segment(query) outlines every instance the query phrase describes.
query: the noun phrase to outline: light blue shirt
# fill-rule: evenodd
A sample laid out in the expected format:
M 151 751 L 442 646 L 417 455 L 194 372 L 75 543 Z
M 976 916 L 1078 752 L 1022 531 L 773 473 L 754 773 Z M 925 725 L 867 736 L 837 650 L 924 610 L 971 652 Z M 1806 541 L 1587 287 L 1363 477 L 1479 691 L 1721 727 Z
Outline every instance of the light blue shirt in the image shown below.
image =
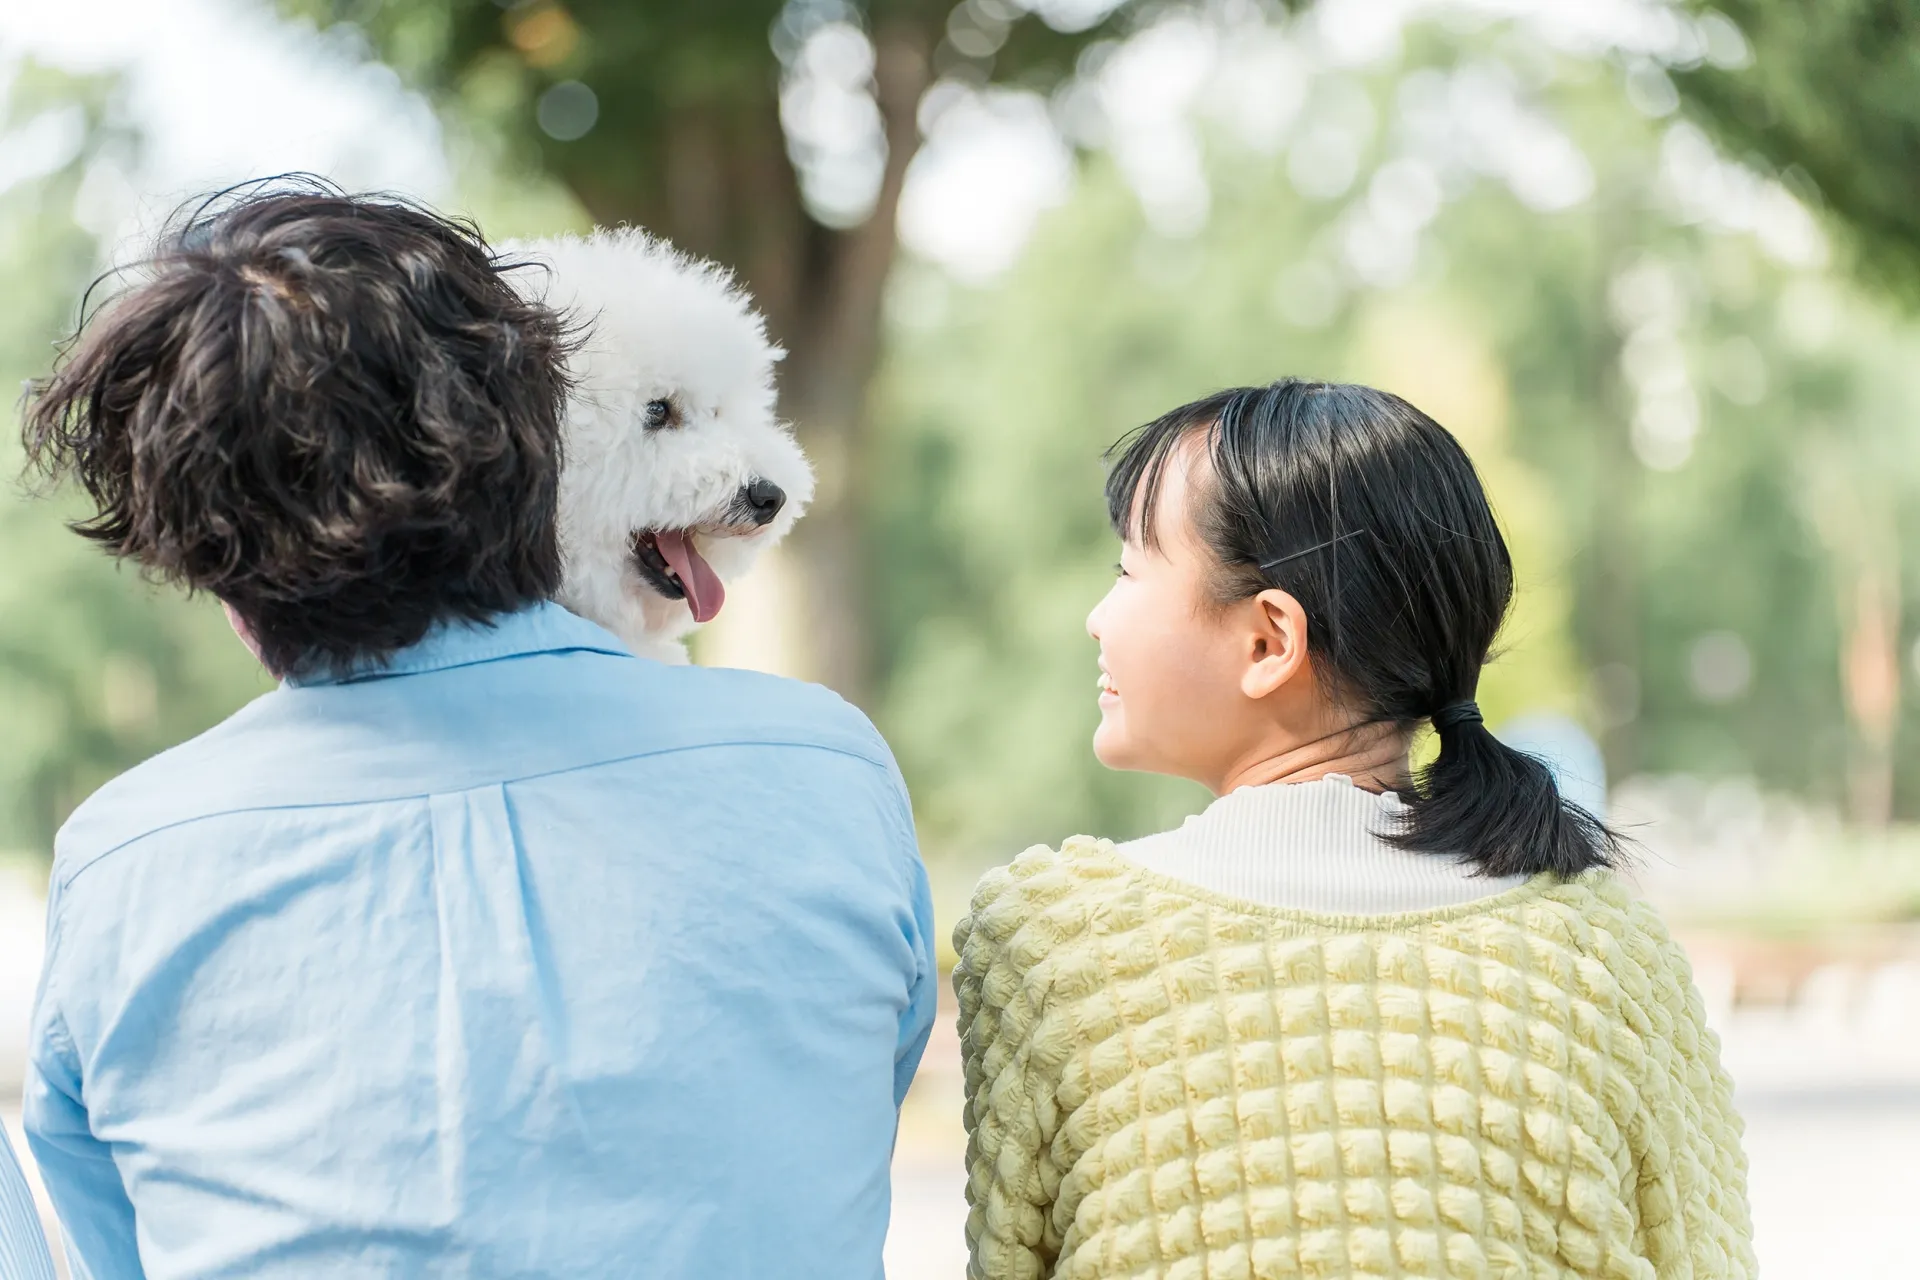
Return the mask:
M 52 1262 L 42 1230 L 37 1208 L 4 1128 L 0 1125 L 0 1280 L 55 1280 Z
M 898 1111 L 934 1018 L 936 976 L 929 895 L 904 788 L 885 745 L 862 716 L 825 689 L 745 672 L 669 666 L 633 658 L 604 630 L 550 605 L 474 627 L 443 628 L 377 673 L 343 682 L 292 683 L 105 787 L 67 822 L 55 849 L 45 974 L 34 1021 L 25 1124 L 81 1276 L 222 1277 L 877 1277 L 889 1212 L 889 1158 Z

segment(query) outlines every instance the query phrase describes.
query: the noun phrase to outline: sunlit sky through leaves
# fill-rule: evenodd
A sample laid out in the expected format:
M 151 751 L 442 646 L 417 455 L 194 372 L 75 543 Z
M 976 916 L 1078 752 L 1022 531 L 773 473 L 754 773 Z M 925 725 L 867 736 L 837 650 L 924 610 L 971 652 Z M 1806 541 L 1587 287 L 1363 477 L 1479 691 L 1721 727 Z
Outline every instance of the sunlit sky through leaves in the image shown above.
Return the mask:
M 1743 59 L 1745 46 L 1725 22 L 1696 24 L 1649 0 L 1585 0 L 1577 4 L 1496 0 L 1324 0 L 1307 18 L 1279 30 L 1254 17 L 1223 26 L 1174 15 L 1117 44 L 1093 45 L 1074 79 L 1050 100 L 1025 91 L 937 83 L 920 111 L 927 142 L 914 162 L 899 217 L 907 247 L 966 279 L 988 279 L 1012 263 L 1040 214 L 1068 196 L 1074 144 L 1109 149 L 1156 232 L 1175 241 L 1204 227 L 1211 202 L 1201 146 L 1210 129 L 1281 163 L 1303 198 L 1350 201 L 1331 269 L 1361 286 L 1393 287 L 1411 272 L 1418 238 L 1446 198 L 1474 179 L 1502 182 L 1527 206 L 1549 212 L 1588 199 L 1596 179 L 1579 148 L 1499 62 L 1407 74 L 1390 101 L 1375 101 L 1359 77 L 1399 55 L 1407 23 L 1427 19 L 1466 29 L 1509 23 L 1515 50 L 1622 60 L 1626 99 L 1653 115 L 1672 110 L 1662 64 Z M 145 141 L 137 171 L 103 163 L 90 178 L 78 213 L 93 231 L 122 236 L 149 228 L 180 199 L 197 191 L 275 172 L 311 169 L 356 189 L 381 188 L 449 201 L 455 185 L 441 129 L 427 103 L 347 39 L 294 28 L 246 0 L 72 0 L 0 8 L 0 78 L 26 55 L 78 72 L 118 71 L 125 79 L 127 115 Z M 871 52 L 858 28 L 833 19 L 794 33 L 783 48 L 783 116 L 808 203 L 828 223 L 855 223 L 871 208 L 885 146 L 870 95 Z M 1665 168 L 1685 218 L 1754 233 L 1780 259 L 1812 264 L 1823 252 L 1816 226 L 1783 188 L 1715 155 L 1703 135 L 1676 125 Z M 0 140 L 0 188 L 60 165 L 81 145 L 76 115 L 49 111 Z M 1081 21 L 1084 3 L 1031 7 L 1063 28 Z M 1378 138 L 1380 162 L 1363 172 Z

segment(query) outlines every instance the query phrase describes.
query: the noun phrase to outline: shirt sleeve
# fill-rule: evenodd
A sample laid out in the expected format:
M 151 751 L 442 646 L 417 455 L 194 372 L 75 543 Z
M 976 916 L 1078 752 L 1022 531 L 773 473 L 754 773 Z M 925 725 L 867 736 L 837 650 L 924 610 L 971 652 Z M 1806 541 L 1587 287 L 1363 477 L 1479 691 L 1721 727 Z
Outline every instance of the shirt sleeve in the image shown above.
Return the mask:
M 54 1274 L 51 1258 L 32 1195 L 3 1126 L 0 1126 L 0 1280 L 53 1280 Z
M 916 852 L 913 858 L 913 912 L 914 936 L 912 940 L 916 971 L 908 1006 L 901 1014 L 894 1069 L 894 1096 L 896 1109 L 903 1103 L 929 1041 L 936 1017 L 939 979 L 937 956 L 934 949 L 935 927 L 930 886 L 924 865 Z
M 71 1280 L 143 1276 L 137 1247 L 134 1212 L 108 1145 L 94 1136 L 83 1098 L 80 1061 L 53 993 L 58 928 L 50 917 L 48 955 L 33 1019 L 22 1114 L 30 1149 L 62 1226 Z
M 964 1070 L 964 1118 L 967 1131 L 969 1280 L 1036 1280 L 1050 1274 L 1062 1242 L 1051 1216 L 1058 1182 L 1048 1154 L 1059 1120 L 1051 1083 L 1034 1061 L 1032 1037 L 1037 1013 L 1006 946 L 1030 910 L 1018 881 L 1035 850 L 1012 866 L 988 873 L 976 891 L 969 915 L 956 927 L 955 945 L 960 957 L 954 973 Z

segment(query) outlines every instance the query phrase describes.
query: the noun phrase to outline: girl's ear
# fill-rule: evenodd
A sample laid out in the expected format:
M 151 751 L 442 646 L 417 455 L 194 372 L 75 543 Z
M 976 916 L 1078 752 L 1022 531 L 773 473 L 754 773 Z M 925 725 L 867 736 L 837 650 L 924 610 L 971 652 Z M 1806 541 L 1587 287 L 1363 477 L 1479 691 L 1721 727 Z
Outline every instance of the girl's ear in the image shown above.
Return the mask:
M 1291 682 L 1308 669 L 1307 621 L 1304 609 L 1292 594 L 1276 589 L 1267 589 L 1248 602 L 1252 608 L 1246 640 L 1248 664 L 1241 681 L 1242 692 L 1249 698 L 1264 698 Z

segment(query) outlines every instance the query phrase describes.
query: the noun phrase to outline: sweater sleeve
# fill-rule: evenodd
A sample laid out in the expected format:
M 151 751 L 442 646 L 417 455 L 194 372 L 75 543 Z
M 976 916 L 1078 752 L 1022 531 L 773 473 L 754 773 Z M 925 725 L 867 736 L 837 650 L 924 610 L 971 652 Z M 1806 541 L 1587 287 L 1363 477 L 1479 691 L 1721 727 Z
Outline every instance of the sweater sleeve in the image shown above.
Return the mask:
M 1016 939 L 1034 907 L 1024 882 L 1050 850 L 1036 849 L 985 876 L 976 890 L 968 916 L 957 925 L 954 939 L 959 958 L 954 974 L 964 1069 L 964 1118 L 968 1134 L 968 1280 L 1040 1280 L 1050 1274 L 1061 1244 L 1051 1211 L 1059 1183 L 1047 1154 L 1059 1124 L 1052 1086 L 1033 1060 L 1037 1013 L 1026 976 L 1015 959 Z
M 1721 1065 L 1719 1039 L 1706 1023 L 1704 1007 L 1684 952 L 1649 906 L 1635 905 L 1636 925 L 1624 941 L 1635 969 L 1646 976 L 1645 1019 L 1639 1028 L 1644 1048 L 1636 1126 L 1644 1137 L 1638 1145 L 1634 1194 L 1645 1254 L 1659 1280 L 1744 1280 L 1757 1274 L 1747 1190 L 1747 1162 L 1741 1144 L 1743 1124 L 1734 1106 L 1732 1081 Z

